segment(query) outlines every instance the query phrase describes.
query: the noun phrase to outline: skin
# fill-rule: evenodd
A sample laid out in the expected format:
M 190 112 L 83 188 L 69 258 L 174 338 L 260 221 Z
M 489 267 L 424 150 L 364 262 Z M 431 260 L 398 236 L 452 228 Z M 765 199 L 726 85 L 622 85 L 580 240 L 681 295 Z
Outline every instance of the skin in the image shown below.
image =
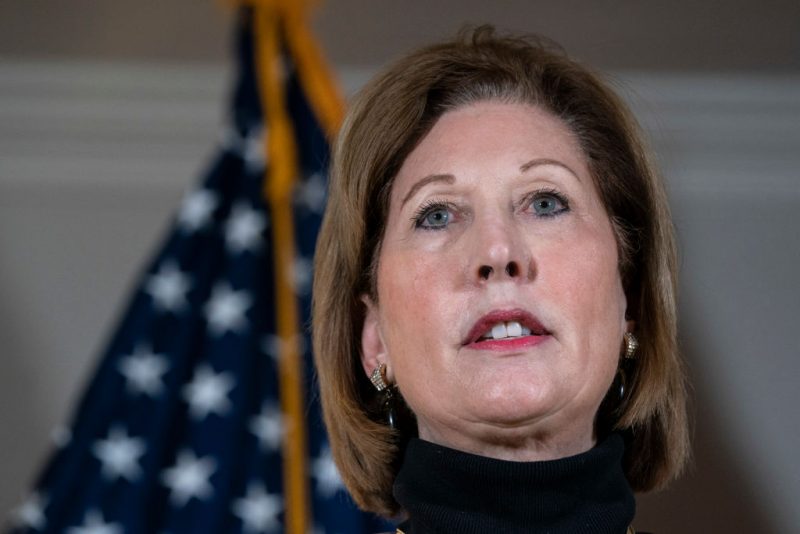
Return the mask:
M 362 296 L 367 312 L 362 332 L 363 366 L 368 376 L 381 362 L 387 366 L 387 380 L 396 384 L 417 418 L 420 438 L 456 449 L 501 459 L 528 461 L 560 458 L 584 452 L 594 446 L 594 417 L 617 369 L 623 334 L 633 326 L 625 321 L 626 301 L 618 268 L 617 248 L 612 227 L 588 169 L 586 158 L 567 126 L 546 111 L 529 105 L 489 101 L 472 104 L 445 113 L 405 161 L 393 183 L 385 235 L 380 252 L 377 279 L 378 301 Z M 480 317 L 497 310 L 526 310 L 548 330 L 535 343 L 483 348 L 463 342 Z

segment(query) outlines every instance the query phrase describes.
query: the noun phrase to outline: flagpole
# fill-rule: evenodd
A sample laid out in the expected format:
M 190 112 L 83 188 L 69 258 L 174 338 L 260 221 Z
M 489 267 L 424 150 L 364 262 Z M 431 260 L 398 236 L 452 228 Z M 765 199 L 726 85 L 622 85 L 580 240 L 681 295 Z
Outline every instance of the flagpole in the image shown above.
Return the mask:
M 271 212 L 274 249 L 277 325 L 277 332 L 281 341 L 279 349 L 280 402 L 286 425 L 282 446 L 286 528 L 288 534 L 307 534 L 311 514 L 306 460 L 307 444 L 305 422 L 303 368 L 299 346 L 299 313 L 293 287 L 292 268 L 295 257 L 294 225 L 291 204 L 293 187 L 297 174 L 297 151 L 292 123 L 288 116 L 283 81 L 284 74 L 281 53 L 281 38 L 286 39 L 302 85 L 310 104 L 327 136 L 332 139 L 341 124 L 344 112 L 343 100 L 307 27 L 307 11 L 314 0 L 241 0 L 253 8 L 257 77 L 266 130 L 265 152 L 268 157 L 263 191 Z
M 334 82 L 329 69 L 307 25 L 307 18 L 301 14 L 294 12 L 289 14 L 287 22 L 287 38 L 297 67 L 300 80 L 308 99 L 326 134 L 331 141 L 338 131 L 344 116 L 344 105 L 340 90 Z
M 307 451 L 304 403 L 303 368 L 298 345 L 299 316 L 296 297 L 293 287 L 292 268 L 295 257 L 295 244 L 291 198 L 293 185 L 297 174 L 297 152 L 293 128 L 288 116 L 284 90 L 280 41 L 284 11 L 278 2 L 257 2 L 254 10 L 257 68 L 261 101 L 265 118 L 267 163 L 264 190 L 271 215 L 275 257 L 275 287 L 278 335 L 281 341 L 279 345 L 279 382 L 281 408 L 286 422 L 282 449 L 286 528 L 287 534 L 307 534 L 310 514 L 306 457 Z

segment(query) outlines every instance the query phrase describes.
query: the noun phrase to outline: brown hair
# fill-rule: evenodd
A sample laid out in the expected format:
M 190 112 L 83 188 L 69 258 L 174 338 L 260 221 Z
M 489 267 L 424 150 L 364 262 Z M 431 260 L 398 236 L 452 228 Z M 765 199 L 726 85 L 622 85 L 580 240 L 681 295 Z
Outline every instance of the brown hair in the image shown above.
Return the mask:
M 617 239 L 621 276 L 640 345 L 635 362 L 627 369 L 626 400 L 621 404 L 606 396 L 595 422 L 599 436 L 612 430 L 622 431 L 627 441 L 624 468 L 633 490 L 644 491 L 660 487 L 679 473 L 689 454 L 684 375 L 676 341 L 676 253 L 669 209 L 661 180 L 648 158 L 637 124 L 621 100 L 592 72 L 567 57 L 557 46 L 540 38 L 498 37 L 489 26 L 461 33 L 456 39 L 424 48 L 397 62 L 365 86 L 351 107 L 334 148 L 328 205 L 317 244 L 313 293 L 313 342 L 323 409 L 333 454 L 346 486 L 362 508 L 389 516 L 399 511 L 391 492 L 402 444 L 413 431 L 394 431 L 385 425 L 375 409 L 377 394 L 365 375 L 360 360 L 360 339 L 365 311 L 359 297 L 366 293 L 377 299 L 375 272 L 388 212 L 390 190 L 400 165 L 445 111 L 486 99 L 535 105 L 560 118 L 575 135 L 585 153 L 601 199 L 612 222 Z

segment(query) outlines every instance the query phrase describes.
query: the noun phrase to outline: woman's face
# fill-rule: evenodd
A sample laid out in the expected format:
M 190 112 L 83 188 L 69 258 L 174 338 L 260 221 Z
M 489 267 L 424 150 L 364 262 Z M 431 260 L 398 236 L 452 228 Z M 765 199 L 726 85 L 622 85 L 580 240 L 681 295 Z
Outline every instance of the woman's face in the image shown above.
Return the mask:
M 617 250 L 612 226 L 596 190 L 585 157 L 569 129 L 559 119 L 534 106 L 494 102 L 479 102 L 445 113 L 404 162 L 393 184 L 385 233 L 380 252 L 377 276 L 378 302 L 363 297 L 367 310 L 362 336 L 364 370 L 369 373 L 380 363 L 386 363 L 389 376 L 415 413 L 421 438 L 466 451 L 507 459 L 548 459 L 582 452 L 594 445 L 593 421 L 601 401 L 614 378 L 626 325 L 626 302 L 618 269 Z

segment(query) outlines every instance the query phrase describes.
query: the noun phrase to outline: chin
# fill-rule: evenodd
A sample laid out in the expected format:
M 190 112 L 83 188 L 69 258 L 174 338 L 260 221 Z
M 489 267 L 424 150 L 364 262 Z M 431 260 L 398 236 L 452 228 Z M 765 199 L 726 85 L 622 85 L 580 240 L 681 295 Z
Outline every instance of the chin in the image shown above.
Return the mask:
M 559 428 L 571 428 L 581 420 L 588 421 L 590 426 L 597 408 L 594 402 L 577 399 L 577 392 L 561 390 L 543 385 L 537 386 L 529 384 L 522 388 L 516 380 L 516 385 L 509 385 L 503 388 L 495 388 L 480 395 L 474 395 L 469 406 L 472 412 L 472 420 L 484 421 L 489 425 L 505 429 L 513 429 L 518 428 L 537 431 L 552 429 L 557 433 Z
M 530 425 L 548 418 L 557 410 L 556 404 L 547 395 L 515 394 L 511 393 L 498 397 L 483 397 L 480 405 L 475 407 L 475 419 L 485 421 L 489 424 L 510 428 Z
M 547 419 L 553 413 L 542 407 L 522 407 L 518 406 L 511 410 L 501 410 L 484 411 L 475 415 L 475 420 L 484 421 L 487 425 L 505 429 L 524 428 L 528 428 Z
M 491 377 L 490 383 L 483 388 L 475 388 L 471 397 L 476 401 L 476 405 L 488 411 L 500 414 L 519 414 L 547 412 L 549 407 L 557 403 L 558 398 L 565 397 L 564 393 L 553 387 L 552 381 L 542 380 L 541 373 L 531 373 L 519 372 L 510 379 L 508 375 L 501 377 Z

